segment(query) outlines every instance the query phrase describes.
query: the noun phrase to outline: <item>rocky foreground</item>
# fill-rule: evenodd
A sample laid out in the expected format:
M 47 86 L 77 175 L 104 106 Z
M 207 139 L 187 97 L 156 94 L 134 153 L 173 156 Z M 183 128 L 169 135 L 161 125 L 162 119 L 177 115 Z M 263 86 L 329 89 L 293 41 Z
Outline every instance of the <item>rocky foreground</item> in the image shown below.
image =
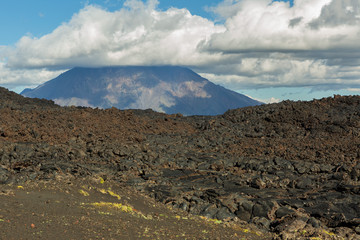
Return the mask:
M 124 184 L 162 203 L 189 213 L 227 222 L 238 222 L 254 225 L 261 231 L 272 234 L 273 238 L 286 239 L 360 239 L 360 96 L 353 96 L 329 98 L 307 102 L 286 102 L 232 110 L 218 116 L 196 116 L 166 115 L 147 110 L 130 110 L 122 111 L 114 108 L 105 110 L 75 107 L 60 107 L 47 100 L 28 99 L 0 87 L 0 182 L 3 186 L 41 181 L 52 181 L 60 176 L 68 176 L 75 179 L 95 177 Z

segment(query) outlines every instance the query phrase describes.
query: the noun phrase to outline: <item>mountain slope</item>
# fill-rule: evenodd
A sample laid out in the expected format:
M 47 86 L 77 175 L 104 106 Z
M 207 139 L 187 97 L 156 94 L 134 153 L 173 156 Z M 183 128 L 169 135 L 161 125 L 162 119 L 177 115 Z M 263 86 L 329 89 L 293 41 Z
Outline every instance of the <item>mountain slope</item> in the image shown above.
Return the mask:
M 187 68 L 170 66 L 152 67 L 146 67 L 135 66 L 131 67 L 114 67 L 92 68 L 75 68 L 64 73 L 56 78 L 45 83 L 34 89 L 26 89 L 21 94 L 28 97 L 51 99 L 60 105 L 68 105 L 87 106 L 105 108 L 116 107 L 120 109 L 146 109 L 150 108 L 156 111 L 168 113 L 181 113 L 187 115 L 214 115 L 221 114 L 230 109 L 262 104 L 261 103 L 245 96 L 235 92 L 214 84 Z

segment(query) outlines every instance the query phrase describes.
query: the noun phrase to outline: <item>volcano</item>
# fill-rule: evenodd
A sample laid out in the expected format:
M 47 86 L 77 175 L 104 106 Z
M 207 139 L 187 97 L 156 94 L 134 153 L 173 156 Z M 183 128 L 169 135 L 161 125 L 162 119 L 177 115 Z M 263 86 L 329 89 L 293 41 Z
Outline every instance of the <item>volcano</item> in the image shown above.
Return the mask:
M 215 84 L 202 77 L 193 71 L 185 67 L 169 66 L 148 67 L 140 66 L 125 66 L 121 67 L 83 68 L 74 68 L 43 84 L 33 89 L 25 89 L 21 94 L 27 97 L 49 99 L 62 106 L 68 106 L 72 105 L 77 106 L 96 107 L 104 109 L 114 107 L 121 109 L 152 109 L 158 112 L 163 112 L 169 114 L 180 113 L 184 115 L 214 115 L 223 114 L 226 110 L 250 106 L 259 105 L 262 103 L 248 97 Z

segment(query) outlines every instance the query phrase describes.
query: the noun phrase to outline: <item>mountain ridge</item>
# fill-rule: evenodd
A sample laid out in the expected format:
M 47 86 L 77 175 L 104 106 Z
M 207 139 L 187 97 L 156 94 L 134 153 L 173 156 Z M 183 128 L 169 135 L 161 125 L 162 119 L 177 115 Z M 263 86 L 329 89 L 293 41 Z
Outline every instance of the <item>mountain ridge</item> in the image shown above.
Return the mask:
M 107 108 L 115 107 L 121 109 L 146 109 L 150 108 L 156 111 L 170 114 L 179 113 L 186 115 L 216 115 L 221 114 L 228 110 L 248 106 L 260 105 L 262 103 L 248 97 L 215 84 L 202 77 L 193 71 L 187 68 L 178 66 L 121 66 L 119 67 L 108 67 L 92 68 L 76 67 L 41 85 L 33 89 L 26 89 L 20 94 L 29 97 L 43 98 L 53 100 L 58 104 L 64 106 L 70 105 Z

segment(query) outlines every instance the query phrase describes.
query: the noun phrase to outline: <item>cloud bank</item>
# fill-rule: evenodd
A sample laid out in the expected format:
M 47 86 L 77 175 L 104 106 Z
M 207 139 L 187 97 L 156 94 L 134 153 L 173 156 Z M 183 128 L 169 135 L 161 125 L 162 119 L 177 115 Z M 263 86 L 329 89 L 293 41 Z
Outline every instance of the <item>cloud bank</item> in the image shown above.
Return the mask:
M 194 16 L 185 9 L 176 9 L 172 8 L 162 12 L 155 9 L 156 1 L 149 1 L 146 5 L 140 1 L 127 1 L 124 8 L 116 12 L 110 12 L 95 6 L 88 6 L 83 9 L 68 22 L 59 27 L 49 34 L 38 39 L 26 36 L 21 39 L 8 57 L 8 66 L 13 67 L 58 67 L 115 65 L 153 65 L 164 64 L 197 65 L 203 63 L 207 63 L 219 54 L 201 53 L 196 49 L 199 43 L 211 37 L 212 34 L 224 30 L 222 26 L 215 26 L 213 22 L 198 16 Z
M 223 20 L 219 23 L 192 14 L 186 9 L 171 8 L 164 11 L 157 9 L 157 0 L 150 0 L 146 3 L 136 0 L 128 0 L 120 10 L 112 12 L 97 6 L 87 6 L 72 17 L 70 21 L 62 24 L 51 33 L 38 38 L 24 36 L 12 47 L 0 47 L 0 84 L 24 84 L 33 85 L 63 70 L 78 66 L 143 65 L 180 65 L 190 67 L 205 77 L 214 82 L 235 90 L 250 88 L 297 86 L 313 86 L 319 88 L 360 88 L 360 0 L 295 0 L 292 7 L 287 3 L 268 0 L 225 0 L 212 10 Z

